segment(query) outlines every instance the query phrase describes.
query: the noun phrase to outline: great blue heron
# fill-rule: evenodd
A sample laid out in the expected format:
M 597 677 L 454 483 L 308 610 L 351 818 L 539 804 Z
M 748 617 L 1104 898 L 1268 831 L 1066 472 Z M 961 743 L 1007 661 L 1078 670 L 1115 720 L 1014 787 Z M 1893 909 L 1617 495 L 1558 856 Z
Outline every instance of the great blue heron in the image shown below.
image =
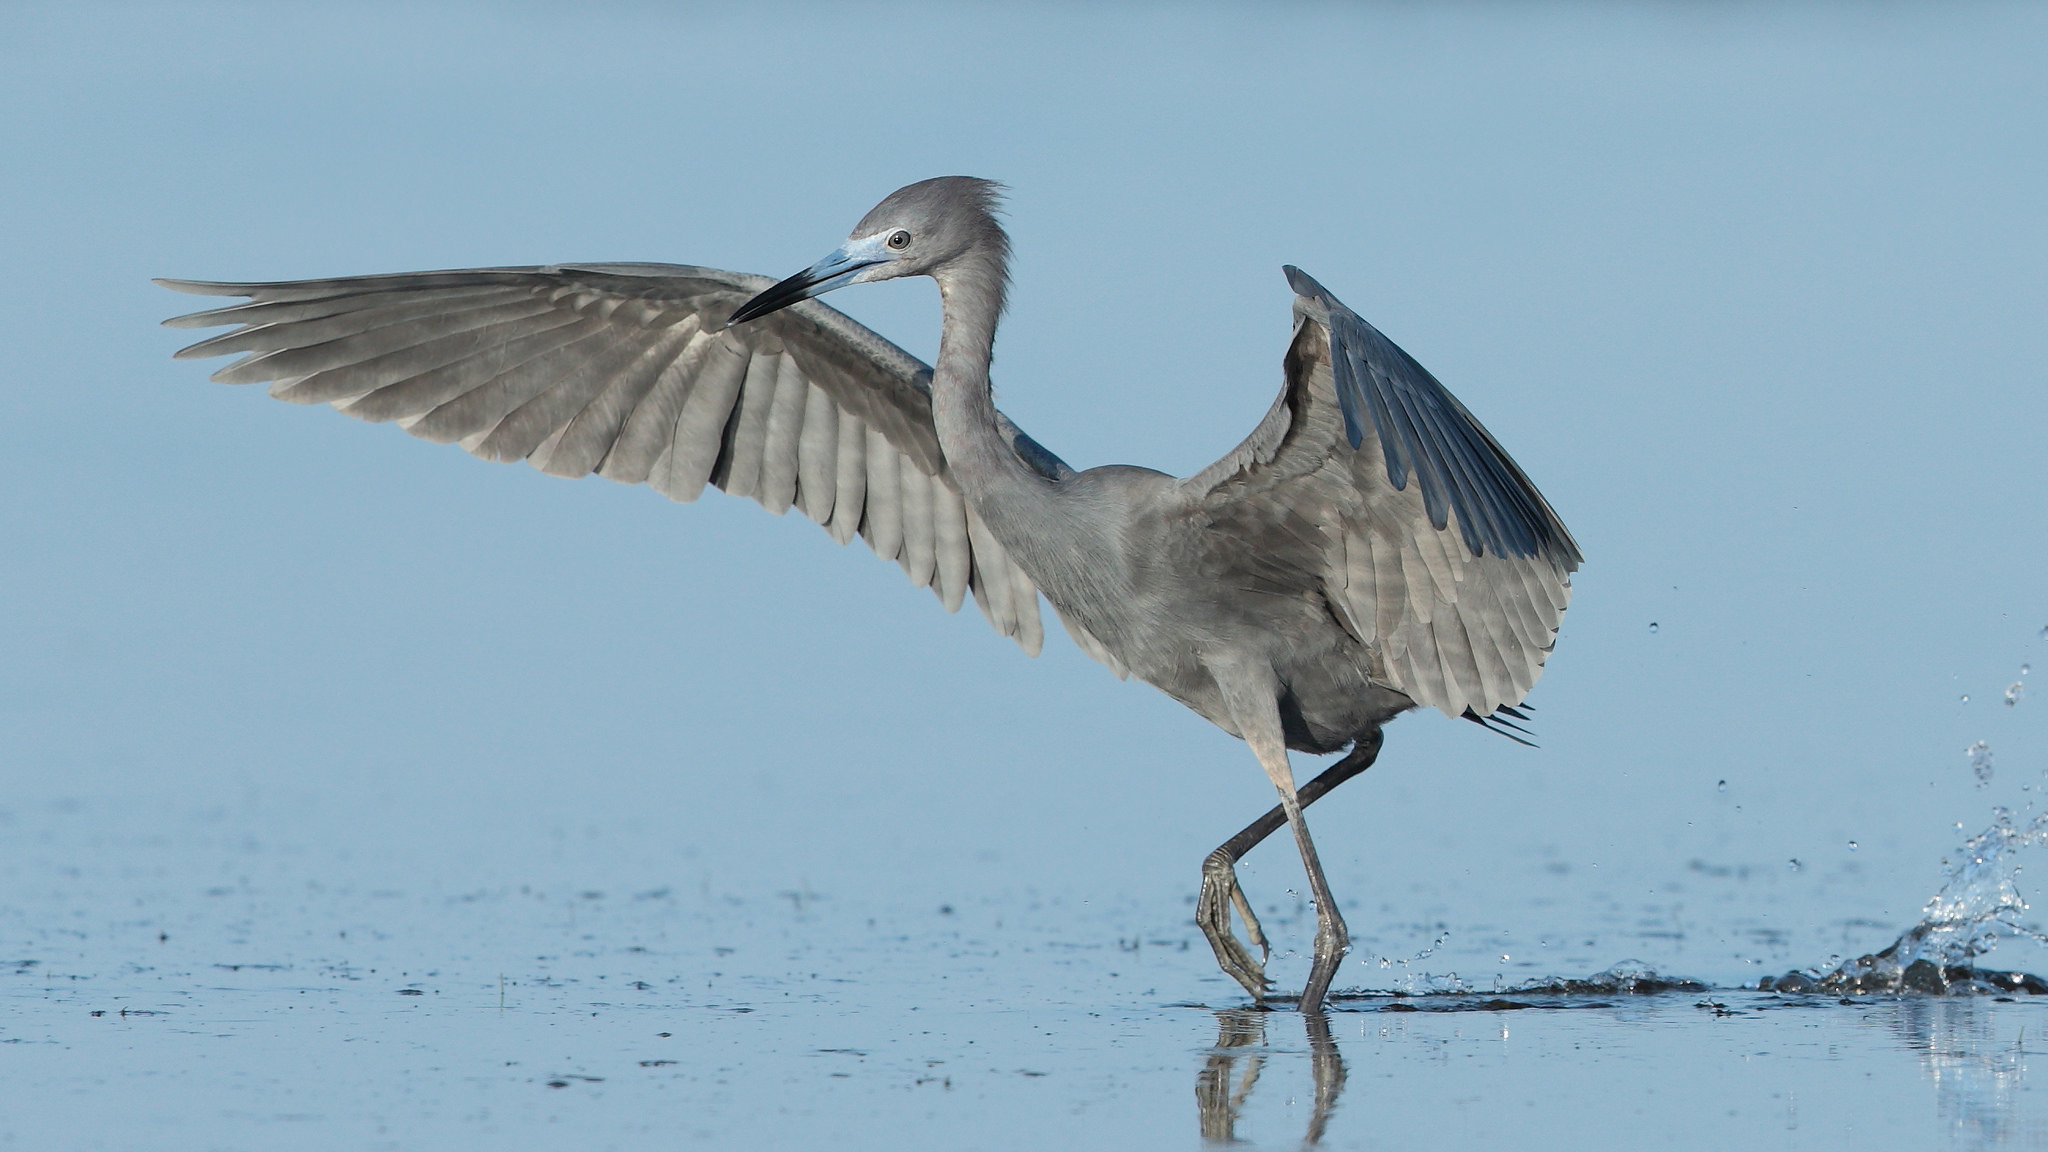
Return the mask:
M 1130 465 L 1074 471 L 994 408 L 988 365 L 1007 286 L 1008 239 L 996 219 L 997 184 L 945 176 L 891 193 L 822 261 L 784 281 L 696 267 L 637 263 L 482 269 L 275 283 L 159 282 L 184 292 L 249 298 L 249 302 L 166 321 L 176 327 L 241 326 L 177 355 L 251 354 L 213 374 L 224 383 L 270 382 L 272 396 L 334 407 L 499 461 L 525 459 L 546 473 L 647 483 L 677 501 L 695 500 L 707 482 L 780 513 L 796 506 L 844 545 L 857 533 L 955 611 L 969 590 L 995 628 L 1035 655 L 1042 639 L 1037 600 L 1041 591 L 1078 645 L 1120 677 L 1138 676 L 1249 743 L 1281 802 L 1205 860 L 1196 917 L 1222 968 L 1258 999 L 1267 993 L 1265 937 L 1235 878 L 1235 862 L 1284 822 L 1294 831 L 1319 920 L 1302 1010 L 1317 1011 L 1349 941 L 1301 810 L 1374 762 L 1387 720 L 1421 705 L 1487 725 L 1511 727 L 1553 644 L 1581 553 L 1543 497 L 1472 415 L 1415 361 L 1297 268 L 1284 270 L 1297 296 L 1280 397 L 1247 439 L 1215 464 L 1185 480 Z M 936 368 L 812 298 L 844 285 L 926 274 L 940 285 L 944 323 Z M 1297 792 L 1287 749 L 1348 755 Z M 1230 925 L 1233 906 L 1262 956 L 1255 958 Z

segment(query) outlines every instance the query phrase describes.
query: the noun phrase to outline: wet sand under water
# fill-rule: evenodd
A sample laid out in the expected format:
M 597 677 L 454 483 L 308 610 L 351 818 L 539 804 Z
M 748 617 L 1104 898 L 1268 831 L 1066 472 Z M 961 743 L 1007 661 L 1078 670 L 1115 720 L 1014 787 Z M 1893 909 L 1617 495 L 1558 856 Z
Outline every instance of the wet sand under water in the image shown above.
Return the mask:
M 1581 955 L 1559 954 L 1577 982 L 1490 979 L 1476 988 L 1447 974 L 1483 958 L 1453 942 L 1406 966 L 1410 992 L 1340 995 L 1325 1018 L 1255 1008 L 1216 971 L 1182 903 L 1116 905 L 1020 892 L 946 905 L 836 891 L 742 894 L 664 887 L 349 888 L 288 860 L 242 859 L 224 879 L 216 857 L 105 836 L 106 812 L 16 813 L 0 918 L 0 1149 L 712 1148 L 1185 1149 L 1231 1140 L 1253 1146 L 1598 1148 L 2029 1147 L 2048 1144 L 2048 1106 L 2030 1071 L 2048 1049 L 2048 996 L 1769 992 L 1748 984 L 1648 982 L 1643 968 L 1601 978 Z M 1612 956 L 1655 945 L 1659 927 L 1582 926 L 1579 943 Z

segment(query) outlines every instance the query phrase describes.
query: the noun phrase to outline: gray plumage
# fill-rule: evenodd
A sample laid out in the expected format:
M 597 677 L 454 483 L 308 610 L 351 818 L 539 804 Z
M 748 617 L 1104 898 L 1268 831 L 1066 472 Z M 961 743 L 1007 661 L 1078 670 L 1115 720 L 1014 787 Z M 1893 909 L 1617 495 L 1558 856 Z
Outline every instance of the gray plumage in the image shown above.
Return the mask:
M 685 502 L 710 484 L 781 514 L 794 507 L 844 544 L 856 534 L 954 611 L 969 593 L 998 632 L 1037 652 L 1042 592 L 1081 648 L 1116 672 L 1154 685 L 1252 745 L 1282 802 L 1205 863 L 1198 918 L 1224 968 L 1256 996 L 1266 991 L 1263 969 L 1229 930 L 1234 905 L 1255 945 L 1266 943 L 1233 875 L 1236 858 L 1283 821 L 1293 827 L 1319 909 L 1316 957 L 1302 1007 L 1316 1010 L 1348 942 L 1299 809 L 1372 762 L 1384 722 L 1417 705 L 1510 728 L 1553 645 L 1580 552 L 1548 504 L 1479 422 L 1422 367 L 1302 272 L 1286 269 L 1297 296 L 1281 394 L 1250 437 L 1214 465 L 1185 480 L 1127 465 L 1073 471 L 994 408 L 987 367 L 1007 288 L 1008 241 L 996 220 L 996 185 L 951 176 L 910 185 L 881 202 L 834 254 L 786 281 L 674 264 L 602 264 L 490 269 L 263 284 L 160 281 L 180 291 L 247 298 L 249 302 L 167 321 L 175 327 L 239 326 L 177 355 L 248 354 L 213 377 L 227 383 L 267 382 L 280 399 L 321 403 L 498 461 L 525 459 L 548 474 L 644 483 Z M 944 325 L 935 369 L 812 297 L 847 283 L 929 274 L 940 285 Z M 1285 749 L 1352 754 L 1312 785 L 1295 789 Z

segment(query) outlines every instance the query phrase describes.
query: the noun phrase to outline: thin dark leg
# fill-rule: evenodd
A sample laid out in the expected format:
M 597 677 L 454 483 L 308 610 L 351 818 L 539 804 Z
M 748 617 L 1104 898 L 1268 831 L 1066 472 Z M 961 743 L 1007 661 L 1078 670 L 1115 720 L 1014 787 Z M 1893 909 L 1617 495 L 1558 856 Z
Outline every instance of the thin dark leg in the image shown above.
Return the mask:
M 1263 973 L 1263 958 L 1270 953 L 1263 930 L 1236 880 L 1234 866 L 1250 850 L 1288 822 L 1284 807 L 1278 805 L 1220 846 L 1205 860 L 1196 918 L 1225 972 L 1240 982 L 1256 998 L 1262 998 L 1269 984 Z M 1378 730 L 1358 741 L 1349 754 L 1296 791 L 1302 809 L 1372 766 L 1383 742 L 1383 734 Z M 1234 906 L 1252 943 L 1261 950 L 1261 958 L 1255 959 L 1230 929 L 1230 911 Z
M 1303 810 L 1340 785 L 1371 767 L 1383 742 L 1383 732 L 1376 730 L 1370 738 L 1360 740 L 1346 756 L 1300 788 L 1297 794 Z M 1276 804 L 1271 810 L 1220 846 L 1212 856 L 1223 854 L 1232 866 L 1259 843 L 1286 824 L 1285 808 Z

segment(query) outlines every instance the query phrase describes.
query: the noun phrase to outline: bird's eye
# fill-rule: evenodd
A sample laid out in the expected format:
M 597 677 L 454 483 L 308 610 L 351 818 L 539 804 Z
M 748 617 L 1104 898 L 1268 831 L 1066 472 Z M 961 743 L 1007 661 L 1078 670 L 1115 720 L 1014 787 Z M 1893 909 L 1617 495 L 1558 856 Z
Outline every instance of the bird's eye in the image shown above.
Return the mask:
M 906 230 L 897 230 L 888 237 L 886 244 L 891 249 L 900 251 L 906 248 L 911 241 L 911 234 Z

